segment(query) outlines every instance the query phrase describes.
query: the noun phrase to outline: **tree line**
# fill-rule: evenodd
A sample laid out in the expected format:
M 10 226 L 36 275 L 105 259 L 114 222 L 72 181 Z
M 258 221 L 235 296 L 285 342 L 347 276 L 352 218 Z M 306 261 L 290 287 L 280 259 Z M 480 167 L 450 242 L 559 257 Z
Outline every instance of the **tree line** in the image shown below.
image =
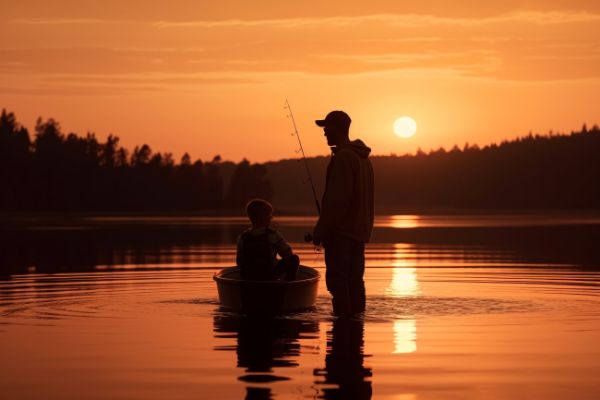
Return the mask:
M 110 134 L 104 143 L 97 139 L 93 132 L 81 137 L 74 133 L 64 134 L 58 122 L 53 119 L 38 119 L 32 137 L 27 129 L 19 124 L 14 114 L 3 109 L 0 115 L 0 211 L 82 212 L 185 211 L 216 210 L 226 208 L 241 208 L 250 199 L 256 197 L 271 199 L 273 191 L 267 178 L 265 166 L 244 160 L 237 164 L 222 161 L 220 156 L 215 156 L 211 161 L 193 160 L 186 153 L 177 164 L 170 153 L 153 152 L 147 144 L 135 147 L 132 152 L 119 145 L 119 137 Z
M 376 212 L 384 213 L 442 209 L 547 209 L 600 208 L 600 128 L 595 124 L 591 129 L 584 125 L 579 131 L 566 134 L 549 133 L 545 135 L 530 134 L 524 137 L 482 147 L 466 144 L 461 149 L 457 146 L 449 150 L 442 148 L 428 152 L 419 151 L 415 154 L 371 157 L 375 173 L 375 192 Z M 284 160 L 267 164 L 268 176 L 275 188 L 274 203 L 314 212 L 311 193 L 301 166 L 297 160 Z M 316 157 L 308 160 L 318 192 L 323 193 L 326 169 L 330 157 Z
M 64 134 L 58 122 L 52 119 L 38 119 L 32 137 L 27 129 L 18 123 L 14 114 L 3 110 L 0 116 L 0 212 L 25 211 L 146 212 L 242 210 L 249 198 L 260 197 L 272 201 L 279 211 L 314 212 L 312 196 L 303 167 L 298 160 L 283 160 L 261 164 L 243 160 L 238 163 L 223 160 L 217 155 L 211 161 L 193 160 L 187 153 L 176 163 L 170 153 L 153 152 L 147 144 L 136 146 L 131 153 L 119 144 L 119 138 L 111 134 L 103 143 L 92 132 L 80 137 L 74 133 Z M 472 208 L 501 209 L 600 208 L 600 128 L 596 125 L 589 129 L 584 125 L 579 131 L 565 134 L 532 135 L 483 147 L 470 145 L 400 156 L 372 156 L 376 180 L 376 207 L 379 212 L 392 212 L 408 208 Z M 328 157 L 315 157 L 308 160 L 318 194 L 323 194 Z
M 584 125 L 579 132 L 567 134 L 528 135 L 517 139 L 482 147 L 465 145 L 462 149 L 455 147 L 449 151 L 442 149 L 425 154 L 405 157 L 384 157 L 376 160 L 379 182 L 382 189 L 378 194 L 383 203 L 397 203 L 415 206 L 439 206 L 460 208 L 515 209 L 553 209 L 600 208 L 600 128 L 595 124 L 590 130 Z

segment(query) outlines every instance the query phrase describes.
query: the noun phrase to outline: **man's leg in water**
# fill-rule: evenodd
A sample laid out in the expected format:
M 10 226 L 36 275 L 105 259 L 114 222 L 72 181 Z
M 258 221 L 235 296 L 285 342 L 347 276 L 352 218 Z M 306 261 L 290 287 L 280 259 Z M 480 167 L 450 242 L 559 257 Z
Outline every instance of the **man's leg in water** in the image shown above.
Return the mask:
M 335 316 L 349 316 L 352 312 L 350 296 L 349 277 L 351 250 L 348 239 L 335 235 L 331 235 L 324 244 L 325 250 L 326 276 L 326 282 L 327 288 L 332 296 L 333 312 Z
M 366 303 L 366 295 L 364 279 L 365 264 L 364 243 L 352 240 L 349 273 L 349 288 L 351 304 L 351 313 L 354 314 L 365 311 Z

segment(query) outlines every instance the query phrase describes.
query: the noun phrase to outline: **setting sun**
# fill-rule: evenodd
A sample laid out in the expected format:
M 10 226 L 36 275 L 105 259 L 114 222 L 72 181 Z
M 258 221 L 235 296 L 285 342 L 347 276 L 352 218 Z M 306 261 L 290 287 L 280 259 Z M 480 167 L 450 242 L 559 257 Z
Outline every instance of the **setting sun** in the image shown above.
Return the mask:
M 415 120 L 408 116 L 404 116 L 395 120 L 393 126 L 393 130 L 396 135 L 401 138 L 408 138 L 412 137 L 416 133 L 417 127 Z

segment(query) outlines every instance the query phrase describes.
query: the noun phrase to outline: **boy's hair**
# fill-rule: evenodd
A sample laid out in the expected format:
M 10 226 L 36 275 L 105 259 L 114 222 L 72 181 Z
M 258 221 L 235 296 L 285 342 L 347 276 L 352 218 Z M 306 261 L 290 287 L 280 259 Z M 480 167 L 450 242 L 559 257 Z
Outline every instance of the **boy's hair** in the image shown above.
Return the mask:
M 273 207 L 268 201 L 261 199 L 253 199 L 247 203 L 246 208 L 246 212 L 250 220 L 253 224 L 259 222 L 263 218 L 273 211 Z

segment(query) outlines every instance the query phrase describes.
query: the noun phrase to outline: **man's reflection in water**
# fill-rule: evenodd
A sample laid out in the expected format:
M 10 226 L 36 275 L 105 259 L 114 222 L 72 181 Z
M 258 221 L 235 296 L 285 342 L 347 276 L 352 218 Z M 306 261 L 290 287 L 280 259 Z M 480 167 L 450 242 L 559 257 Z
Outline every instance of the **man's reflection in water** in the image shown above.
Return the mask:
M 248 383 L 246 396 L 246 400 L 273 399 L 272 389 L 267 387 L 249 386 L 253 384 L 264 384 L 291 379 L 285 376 L 275 375 L 273 369 L 298 366 L 297 358 L 300 354 L 300 344 L 297 340 L 306 337 L 313 337 L 319 327 L 317 321 L 303 321 L 278 317 L 262 316 L 246 316 L 235 314 L 220 313 L 214 315 L 214 330 L 216 338 L 237 338 L 237 346 L 218 346 L 214 350 L 237 351 L 237 366 L 244 369 L 244 374 L 237 379 Z
M 371 381 L 364 379 L 373 375 L 371 369 L 363 366 L 364 355 L 363 350 L 364 320 L 340 318 L 334 321 L 332 329 L 328 334 L 327 343 L 327 352 L 324 369 L 315 369 L 314 375 L 324 377 L 324 381 L 316 381 L 317 384 L 337 384 L 338 388 L 323 388 L 321 398 L 328 399 L 371 399 L 372 390 Z

